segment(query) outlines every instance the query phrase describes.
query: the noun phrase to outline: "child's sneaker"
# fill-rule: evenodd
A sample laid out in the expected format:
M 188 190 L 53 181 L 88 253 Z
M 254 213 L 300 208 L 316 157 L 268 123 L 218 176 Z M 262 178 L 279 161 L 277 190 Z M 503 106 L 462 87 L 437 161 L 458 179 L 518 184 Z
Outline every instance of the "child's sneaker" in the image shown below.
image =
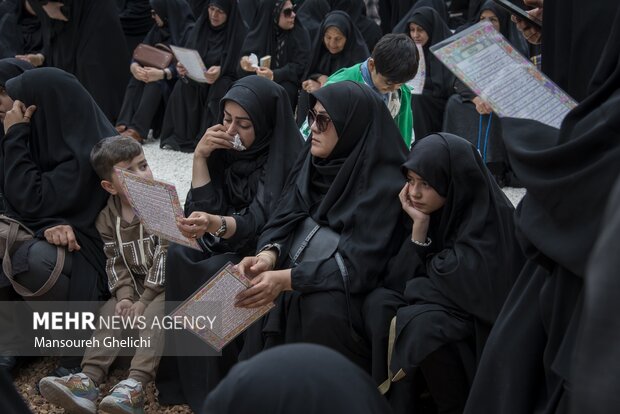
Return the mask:
M 40 394 L 48 400 L 48 401 L 65 409 L 67 413 L 76 414 L 96 414 L 96 402 L 99 392 L 92 380 L 83 373 L 78 373 L 62 377 L 56 377 L 52 376 L 41 379 L 39 383 Z
M 144 414 L 144 394 L 141 383 L 131 378 L 122 381 L 117 384 L 111 389 L 110 394 L 103 398 L 99 406 L 100 410 L 106 413 L 113 414 Z

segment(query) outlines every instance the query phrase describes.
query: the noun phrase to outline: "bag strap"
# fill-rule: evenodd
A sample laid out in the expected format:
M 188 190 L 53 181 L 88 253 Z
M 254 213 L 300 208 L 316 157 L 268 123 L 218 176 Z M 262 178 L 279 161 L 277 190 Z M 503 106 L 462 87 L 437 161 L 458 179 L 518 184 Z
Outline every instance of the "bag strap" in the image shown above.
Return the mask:
M 16 292 L 23 297 L 35 297 L 40 296 L 48 292 L 56 283 L 61 273 L 64 266 L 65 256 L 65 249 L 57 246 L 57 256 L 56 263 L 47 281 L 34 293 L 27 288 L 16 281 L 13 277 L 12 260 L 11 262 L 10 252 L 16 240 L 18 232 L 20 226 L 18 222 L 12 221 L 10 225 L 5 248 L 4 256 L 2 262 L 2 268 L 4 273 L 11 283 Z

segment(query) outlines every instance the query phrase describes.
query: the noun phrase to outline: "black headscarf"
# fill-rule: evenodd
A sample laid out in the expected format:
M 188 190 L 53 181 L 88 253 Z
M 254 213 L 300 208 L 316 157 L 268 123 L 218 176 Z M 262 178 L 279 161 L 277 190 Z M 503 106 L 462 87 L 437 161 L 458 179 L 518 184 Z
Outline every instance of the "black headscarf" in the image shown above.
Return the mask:
M 527 57 L 529 54 L 529 45 L 524 37 L 511 20 L 511 15 L 504 9 L 491 0 L 488 0 L 483 3 L 479 12 L 477 13 L 476 18 L 472 23 L 474 24 L 479 23 L 482 12 L 486 10 L 492 11 L 498 18 L 500 25 L 500 32 L 516 49 Z
M 152 24 L 152 28 L 144 39 L 144 43 L 153 45 L 157 43 L 161 43 L 178 46 L 184 46 L 193 27 L 194 23 L 194 16 L 186 0 L 150 0 L 150 4 L 155 13 L 164 21 L 164 26 L 160 28 L 157 24 Z
M 432 92 L 432 96 L 446 97 L 450 96 L 454 90 L 454 84 L 455 78 L 451 71 L 436 58 L 430 51 L 430 47 L 438 43 L 451 36 L 453 34 L 440 16 L 433 8 L 427 7 L 415 7 L 402 19 L 394 29 L 394 33 L 403 33 L 410 37 L 409 24 L 414 23 L 422 27 L 428 35 L 429 39 L 423 48 L 426 65 L 426 76 L 424 89 Z
M 240 14 L 236 0 L 209 0 L 206 4 L 194 27 L 189 36 L 186 47 L 195 49 L 199 52 L 207 68 L 214 65 L 221 65 L 221 74 L 227 74 L 234 73 L 240 57 L 239 52 L 246 34 L 246 29 Z M 208 6 L 214 5 L 226 13 L 227 19 L 223 25 L 217 28 L 212 27 L 209 19 Z
M 369 51 L 372 52 L 376 44 L 382 36 L 381 28 L 371 19 L 366 16 L 366 6 L 363 0 L 329 0 L 331 5 L 331 10 L 340 10 L 346 12 L 361 32 L 366 42 Z
M 516 238 L 512 204 L 497 185 L 474 146 L 462 138 L 445 133 L 428 136 L 415 142 L 408 159 L 403 165 L 403 174 L 410 170 L 422 177 L 441 195 L 446 198 L 445 205 L 431 216 L 430 232 L 432 257 L 425 267 L 429 278 L 412 278 L 407 287 L 408 299 L 416 298 L 420 301 L 458 307 L 486 324 L 493 324 L 510 290 L 524 263 L 524 258 Z
M 232 101 L 240 105 L 248 114 L 252 122 L 256 138 L 252 145 L 246 151 L 226 150 L 218 150 L 208 159 L 213 183 L 223 187 L 229 203 L 239 209 L 248 206 L 256 196 L 259 182 L 263 180 L 264 186 L 263 202 L 269 212 L 273 210 L 303 142 L 295 123 L 285 90 L 280 86 L 264 78 L 256 76 L 249 76 L 236 81 L 221 101 L 220 123 L 223 118 L 223 110 L 226 101 Z
M 194 15 L 195 16 L 199 16 L 204 10 L 204 9 L 208 7 L 208 3 L 207 0 L 188 0 L 189 5 Z
M 41 33 L 41 23 L 37 17 L 32 15 L 25 9 L 23 0 L 5 0 L 0 2 L 0 58 L 11 57 L 20 54 L 25 54 L 38 52 L 42 49 L 43 45 Z
M 126 40 L 120 24 L 117 5 L 109 1 L 73 0 L 63 0 L 62 13 L 68 18 L 67 22 L 50 19 L 42 8 L 46 0 L 31 0 L 30 4 L 42 23 L 43 51 L 46 66 L 53 66 L 74 74 L 95 100 L 110 121 L 116 119 L 121 107 L 129 75 L 127 67 L 129 56 Z
M 0 87 L 5 88 L 7 81 L 22 74 L 24 71 L 29 70 L 34 68 L 31 64 L 22 60 L 17 59 L 13 58 L 0 59 Z M 4 129 L 0 122 L 0 141 L 4 136 Z
M 11 214 L 35 231 L 59 224 L 69 224 L 76 230 L 95 238 L 99 237 L 94 225 L 95 220 L 107 198 L 106 193 L 101 189 L 98 178 L 90 165 L 90 152 L 95 143 L 105 137 L 116 135 L 115 130 L 91 97 L 74 76 L 56 68 L 41 68 L 29 70 L 7 82 L 6 89 L 11 98 L 24 102 L 26 106 L 37 105 L 28 127 L 20 123 L 12 128 L 30 128 L 28 144 L 31 158 L 38 168 L 32 177 L 10 178 L 11 166 L 19 160 L 2 159 L 1 181 Z M 38 189 L 33 193 L 24 192 L 24 179 Z
M 117 4 L 119 11 L 119 16 L 123 32 L 128 36 L 142 36 L 150 30 L 153 24 L 153 20 L 151 17 L 151 6 L 149 0 L 117 0 Z
M 300 162 L 299 171 L 279 203 L 278 208 L 266 226 L 259 241 L 259 248 L 271 242 L 282 242 L 286 253 L 286 246 L 299 223 L 309 216 L 322 225 L 327 226 L 341 235 L 338 249 L 347 264 L 351 278 L 351 292 L 362 292 L 374 288 L 369 281 L 376 280 L 383 269 L 391 253 L 392 239 L 400 213 L 400 204 L 397 197 L 403 180 L 398 167 L 404 161 L 406 150 L 395 124 L 382 100 L 369 87 L 350 81 L 344 81 L 325 86 L 311 95 L 311 108 L 317 100 L 321 102 L 332 120 L 338 134 L 338 141 L 331 155 L 325 159 L 317 159 L 308 152 Z M 309 275 L 316 274 L 322 262 L 302 262 L 293 270 L 299 274 Z
M 328 14 L 323 21 L 314 40 L 313 46 L 312 59 L 304 78 L 306 79 L 313 74 L 321 74 L 329 76 L 339 69 L 352 66 L 357 63 L 364 61 L 370 55 L 364 39 L 361 33 L 353 23 L 346 12 L 340 11 L 333 11 Z M 323 39 L 326 30 L 331 27 L 335 27 L 340 30 L 346 38 L 346 43 L 344 49 L 339 53 L 334 55 L 330 53 L 325 46 Z
M 297 15 L 303 26 L 307 29 L 311 39 L 315 39 L 322 22 L 331 9 L 331 7 L 327 0 L 305 0 L 298 8 Z
M 388 403 L 378 392 L 375 384 L 367 374 L 339 353 L 323 346 L 311 344 L 292 344 L 278 347 L 264 351 L 247 361 L 238 363 L 229 374 L 207 398 L 203 412 L 211 414 L 236 413 L 276 414 L 291 413 L 320 414 L 364 413 L 391 413 Z
M 280 29 L 278 23 L 280 14 L 286 0 L 260 0 L 253 27 L 248 34 L 241 51 L 241 56 L 247 56 L 254 52 L 259 58 L 269 54 L 272 60 L 271 69 L 277 69 L 292 63 L 295 67 L 291 74 L 298 82 L 305 70 L 309 59 L 307 47 L 309 43 L 309 36 L 296 15 L 294 29 L 286 31 Z

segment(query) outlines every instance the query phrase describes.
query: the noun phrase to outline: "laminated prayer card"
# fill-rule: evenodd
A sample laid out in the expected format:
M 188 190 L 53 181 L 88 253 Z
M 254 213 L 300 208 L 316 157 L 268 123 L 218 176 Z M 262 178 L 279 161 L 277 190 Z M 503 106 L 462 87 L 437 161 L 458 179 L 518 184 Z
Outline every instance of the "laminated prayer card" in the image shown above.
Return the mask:
M 165 182 L 143 178 L 123 169 L 115 168 L 117 174 L 130 203 L 146 231 L 162 238 L 197 250 L 201 250 L 196 240 L 185 237 L 177 227 L 176 220 L 184 216 L 175 186 Z
M 535 120 L 558 129 L 566 116 L 578 103 L 564 92 L 515 49 L 493 26 L 490 22 L 483 21 L 431 47 L 431 52 L 477 95 L 487 102 L 499 116 Z
M 177 60 L 186 68 L 188 72 L 187 76 L 194 81 L 201 83 L 207 83 L 207 78 L 204 76 L 207 69 L 198 51 L 171 45 L 171 48 Z

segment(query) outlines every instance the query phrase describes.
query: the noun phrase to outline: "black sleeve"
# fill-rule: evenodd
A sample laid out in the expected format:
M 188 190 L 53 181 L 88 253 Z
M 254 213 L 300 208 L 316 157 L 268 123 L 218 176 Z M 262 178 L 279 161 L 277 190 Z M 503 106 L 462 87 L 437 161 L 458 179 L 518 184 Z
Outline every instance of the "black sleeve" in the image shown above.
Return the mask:
M 414 277 L 419 276 L 425 276 L 426 272 L 424 266 L 424 260 L 428 247 L 419 246 L 413 243 L 408 236 L 402 244 L 400 250 L 389 262 L 386 276 L 384 280 L 384 287 L 402 293 L 405 291 L 405 287 L 408 281 Z
M 268 213 L 262 201 L 262 197 L 258 196 L 252 201 L 249 207 L 245 209 L 241 214 L 233 214 L 236 224 L 236 233 L 225 241 L 229 246 L 233 247 L 235 251 L 245 250 L 245 248 L 255 249 L 258 237 L 268 218 Z
M 273 70 L 274 81 L 277 83 L 288 81 L 297 84 L 301 84 L 301 79 L 306 70 L 306 69 L 310 62 L 310 57 L 309 53 L 311 45 L 309 36 L 306 30 L 302 28 L 293 39 L 292 35 L 287 45 L 287 52 L 289 59 L 287 64 L 279 68 Z
M 465 100 L 472 101 L 477 95 L 466 86 L 463 82 L 458 79 L 456 79 L 454 87 L 457 93 Z
M 206 213 L 223 215 L 227 214 L 228 208 L 228 204 L 221 189 L 216 188 L 216 186 L 211 182 L 203 186 L 195 188 L 191 188 L 187 196 L 185 204 L 185 213 L 186 217 L 195 211 L 208 212 Z

